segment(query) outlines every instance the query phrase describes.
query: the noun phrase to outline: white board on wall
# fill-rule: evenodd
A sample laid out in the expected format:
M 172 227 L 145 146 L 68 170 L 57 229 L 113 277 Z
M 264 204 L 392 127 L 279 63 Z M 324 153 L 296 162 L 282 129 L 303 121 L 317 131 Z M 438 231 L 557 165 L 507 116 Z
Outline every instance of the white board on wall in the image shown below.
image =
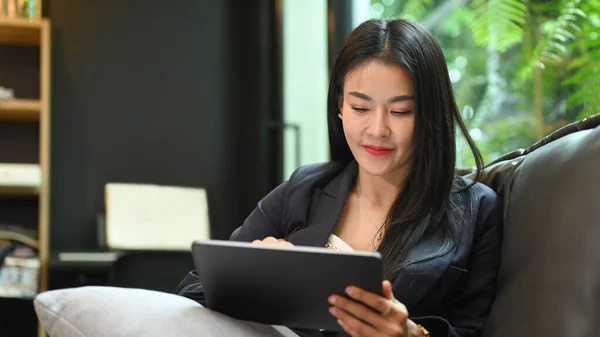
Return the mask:
M 135 250 L 190 250 L 193 241 L 199 239 L 210 239 L 210 233 L 208 206 L 206 189 L 200 188 L 127 183 L 107 183 L 105 187 L 106 231 L 106 238 L 107 246 L 114 249 Z

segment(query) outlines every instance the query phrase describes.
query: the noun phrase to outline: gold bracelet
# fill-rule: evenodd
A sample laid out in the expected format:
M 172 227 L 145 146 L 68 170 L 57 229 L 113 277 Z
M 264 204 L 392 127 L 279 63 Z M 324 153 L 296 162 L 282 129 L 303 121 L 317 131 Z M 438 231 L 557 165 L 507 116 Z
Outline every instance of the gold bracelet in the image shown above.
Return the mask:
M 422 335 L 422 337 L 430 337 L 430 335 L 427 329 L 425 329 L 422 325 L 418 324 L 417 325 L 421 331 Z

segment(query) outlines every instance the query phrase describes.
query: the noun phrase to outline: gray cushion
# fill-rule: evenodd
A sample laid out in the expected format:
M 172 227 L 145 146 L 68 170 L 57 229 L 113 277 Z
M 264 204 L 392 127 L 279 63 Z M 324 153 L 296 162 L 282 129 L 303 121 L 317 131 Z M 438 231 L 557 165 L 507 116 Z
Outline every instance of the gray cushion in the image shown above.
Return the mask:
M 172 294 L 140 289 L 90 286 L 77 288 L 48 291 L 38 295 L 34 302 L 35 309 L 42 325 L 51 337 L 126 337 L 133 337 L 137 336 L 154 337 L 176 336 L 181 337 L 225 336 L 280 337 L 285 336 L 271 326 L 252 323 L 233 319 L 209 310 L 186 298 Z
M 505 208 L 505 223 L 504 242 L 499 280 L 499 290 L 484 336 L 489 337 L 526 337 L 533 336 L 556 337 L 570 337 L 597 336 L 600 331 L 600 209 L 600 126 L 595 129 L 575 132 L 546 144 L 517 160 L 509 160 L 504 165 L 505 170 L 498 181 L 503 185 L 495 188 L 504 194 Z

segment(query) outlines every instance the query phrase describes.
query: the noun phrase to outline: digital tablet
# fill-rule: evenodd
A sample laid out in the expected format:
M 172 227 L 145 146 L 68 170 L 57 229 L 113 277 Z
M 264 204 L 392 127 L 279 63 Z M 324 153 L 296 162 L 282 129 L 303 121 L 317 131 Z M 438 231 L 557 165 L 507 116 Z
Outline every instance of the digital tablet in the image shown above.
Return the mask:
M 193 259 L 203 286 L 208 307 L 213 310 L 238 319 L 272 325 L 280 325 L 294 328 L 319 329 L 330 331 L 342 331 L 336 319 L 329 311 L 330 306 L 328 299 L 331 294 L 344 295 L 345 286 L 354 285 L 381 295 L 383 278 L 381 256 L 378 252 L 343 252 L 324 248 L 297 246 L 292 247 L 272 246 L 260 246 L 245 242 L 213 240 L 199 240 L 192 244 Z

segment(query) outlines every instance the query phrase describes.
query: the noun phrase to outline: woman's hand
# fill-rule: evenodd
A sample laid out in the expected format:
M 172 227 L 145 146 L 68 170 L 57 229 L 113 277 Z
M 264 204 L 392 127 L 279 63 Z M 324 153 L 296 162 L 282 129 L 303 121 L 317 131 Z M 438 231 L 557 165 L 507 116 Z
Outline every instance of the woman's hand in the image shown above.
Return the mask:
M 277 239 L 271 236 L 269 236 L 262 240 L 255 240 L 251 243 L 261 245 L 269 245 L 288 246 L 293 246 L 293 244 L 283 239 Z
M 329 300 L 332 305 L 330 312 L 337 318 L 340 325 L 348 334 L 354 337 L 394 336 L 411 337 L 421 337 L 421 332 L 415 323 L 408 319 L 408 313 L 406 307 L 394 298 L 389 280 L 382 283 L 383 289 L 383 296 L 372 293 L 357 287 L 350 286 L 346 290 L 347 295 L 355 301 L 353 301 L 341 296 L 335 295 L 330 296 Z

